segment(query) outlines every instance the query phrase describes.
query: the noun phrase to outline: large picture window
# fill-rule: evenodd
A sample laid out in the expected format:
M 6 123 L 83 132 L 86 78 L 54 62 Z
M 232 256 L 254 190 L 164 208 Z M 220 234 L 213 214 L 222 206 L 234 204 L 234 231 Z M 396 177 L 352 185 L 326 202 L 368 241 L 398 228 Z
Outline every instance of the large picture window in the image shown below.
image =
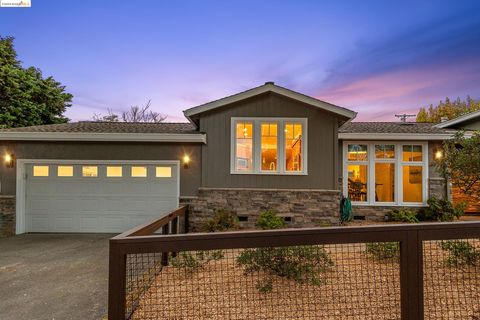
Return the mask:
M 344 194 L 350 198 L 353 203 L 366 204 L 393 205 L 415 205 L 424 204 L 426 200 L 426 191 L 427 155 L 424 150 L 428 150 L 426 143 L 370 142 L 344 142 L 344 180 L 343 184 Z
M 301 118 L 232 118 L 232 136 L 231 173 L 236 174 L 307 174 L 306 153 L 306 145 L 307 119 Z

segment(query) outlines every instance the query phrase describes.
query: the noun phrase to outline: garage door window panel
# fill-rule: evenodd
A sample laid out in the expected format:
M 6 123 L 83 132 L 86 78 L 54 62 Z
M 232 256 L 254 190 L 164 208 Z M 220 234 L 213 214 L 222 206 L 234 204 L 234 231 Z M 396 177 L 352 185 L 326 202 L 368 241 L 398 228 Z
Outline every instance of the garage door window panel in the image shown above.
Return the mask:
M 147 167 L 143 166 L 132 166 L 131 169 L 131 177 L 137 178 L 146 177 L 147 177 Z
M 163 167 L 157 166 L 156 169 L 156 177 L 159 178 L 171 178 L 172 176 L 172 168 L 170 167 Z
M 98 167 L 96 166 L 82 166 L 82 176 L 85 177 L 98 177 Z
M 73 177 L 74 175 L 74 170 L 73 166 L 58 166 L 57 169 L 57 176 L 60 177 Z
M 34 167 L 33 165 L 33 176 L 36 177 L 48 177 L 49 175 L 49 166 L 39 166 L 35 165 Z
M 123 168 L 120 166 L 107 166 L 106 175 L 108 177 L 122 177 L 123 175 Z

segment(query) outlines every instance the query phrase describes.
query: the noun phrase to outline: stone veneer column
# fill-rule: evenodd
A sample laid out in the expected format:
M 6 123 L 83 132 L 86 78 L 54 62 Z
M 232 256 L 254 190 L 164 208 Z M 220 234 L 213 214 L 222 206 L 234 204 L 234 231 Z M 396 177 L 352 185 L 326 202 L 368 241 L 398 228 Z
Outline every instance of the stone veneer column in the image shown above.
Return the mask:
M 7 237 L 15 235 L 15 222 L 16 224 L 15 218 L 16 214 L 15 205 L 15 196 L 10 196 L 0 195 L 0 237 Z

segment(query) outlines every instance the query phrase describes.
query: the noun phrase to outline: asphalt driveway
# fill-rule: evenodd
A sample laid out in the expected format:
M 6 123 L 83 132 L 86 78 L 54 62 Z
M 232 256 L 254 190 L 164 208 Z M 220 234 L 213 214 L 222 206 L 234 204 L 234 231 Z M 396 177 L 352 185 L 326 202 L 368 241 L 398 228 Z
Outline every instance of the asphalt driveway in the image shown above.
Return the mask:
M 0 240 L 0 320 L 43 319 L 102 319 L 107 313 L 108 255 L 108 239 L 112 235 L 58 234 L 26 234 Z

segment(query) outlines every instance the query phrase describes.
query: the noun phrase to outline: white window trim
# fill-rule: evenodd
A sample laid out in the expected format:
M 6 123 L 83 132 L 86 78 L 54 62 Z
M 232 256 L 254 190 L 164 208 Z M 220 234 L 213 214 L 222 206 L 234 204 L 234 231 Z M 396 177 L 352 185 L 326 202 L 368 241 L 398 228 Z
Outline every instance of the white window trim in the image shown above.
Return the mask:
M 378 141 L 343 141 L 343 172 L 342 187 L 344 196 L 348 196 L 348 168 L 348 164 L 357 165 L 368 165 L 367 190 L 367 202 L 352 201 L 352 205 L 357 206 L 398 206 L 413 207 L 426 206 L 428 197 L 428 181 L 429 175 L 428 142 L 424 141 L 391 141 L 382 140 Z M 395 163 L 395 202 L 379 202 L 375 201 L 375 188 L 371 186 L 375 185 L 375 163 Z M 403 181 L 402 177 L 404 165 L 417 166 L 422 166 L 422 202 L 403 202 Z M 407 162 L 402 160 L 402 145 L 422 145 L 422 162 Z M 348 144 L 367 144 L 367 161 L 348 161 Z M 375 150 L 374 148 L 376 144 L 395 145 L 395 159 L 384 159 L 386 158 L 375 159 Z
M 308 175 L 308 118 L 289 118 L 267 117 L 231 117 L 230 155 L 230 173 L 243 175 L 244 174 L 250 175 L 254 174 L 259 175 Z M 253 151 L 253 167 L 251 171 L 236 171 L 235 161 L 236 155 L 236 122 L 253 122 L 253 139 L 252 143 Z M 285 124 L 290 122 L 302 123 L 302 171 L 286 171 L 285 154 L 285 135 L 284 128 Z M 262 122 L 277 123 L 277 137 L 278 145 L 277 156 L 278 162 L 276 171 L 261 171 L 261 124 Z

